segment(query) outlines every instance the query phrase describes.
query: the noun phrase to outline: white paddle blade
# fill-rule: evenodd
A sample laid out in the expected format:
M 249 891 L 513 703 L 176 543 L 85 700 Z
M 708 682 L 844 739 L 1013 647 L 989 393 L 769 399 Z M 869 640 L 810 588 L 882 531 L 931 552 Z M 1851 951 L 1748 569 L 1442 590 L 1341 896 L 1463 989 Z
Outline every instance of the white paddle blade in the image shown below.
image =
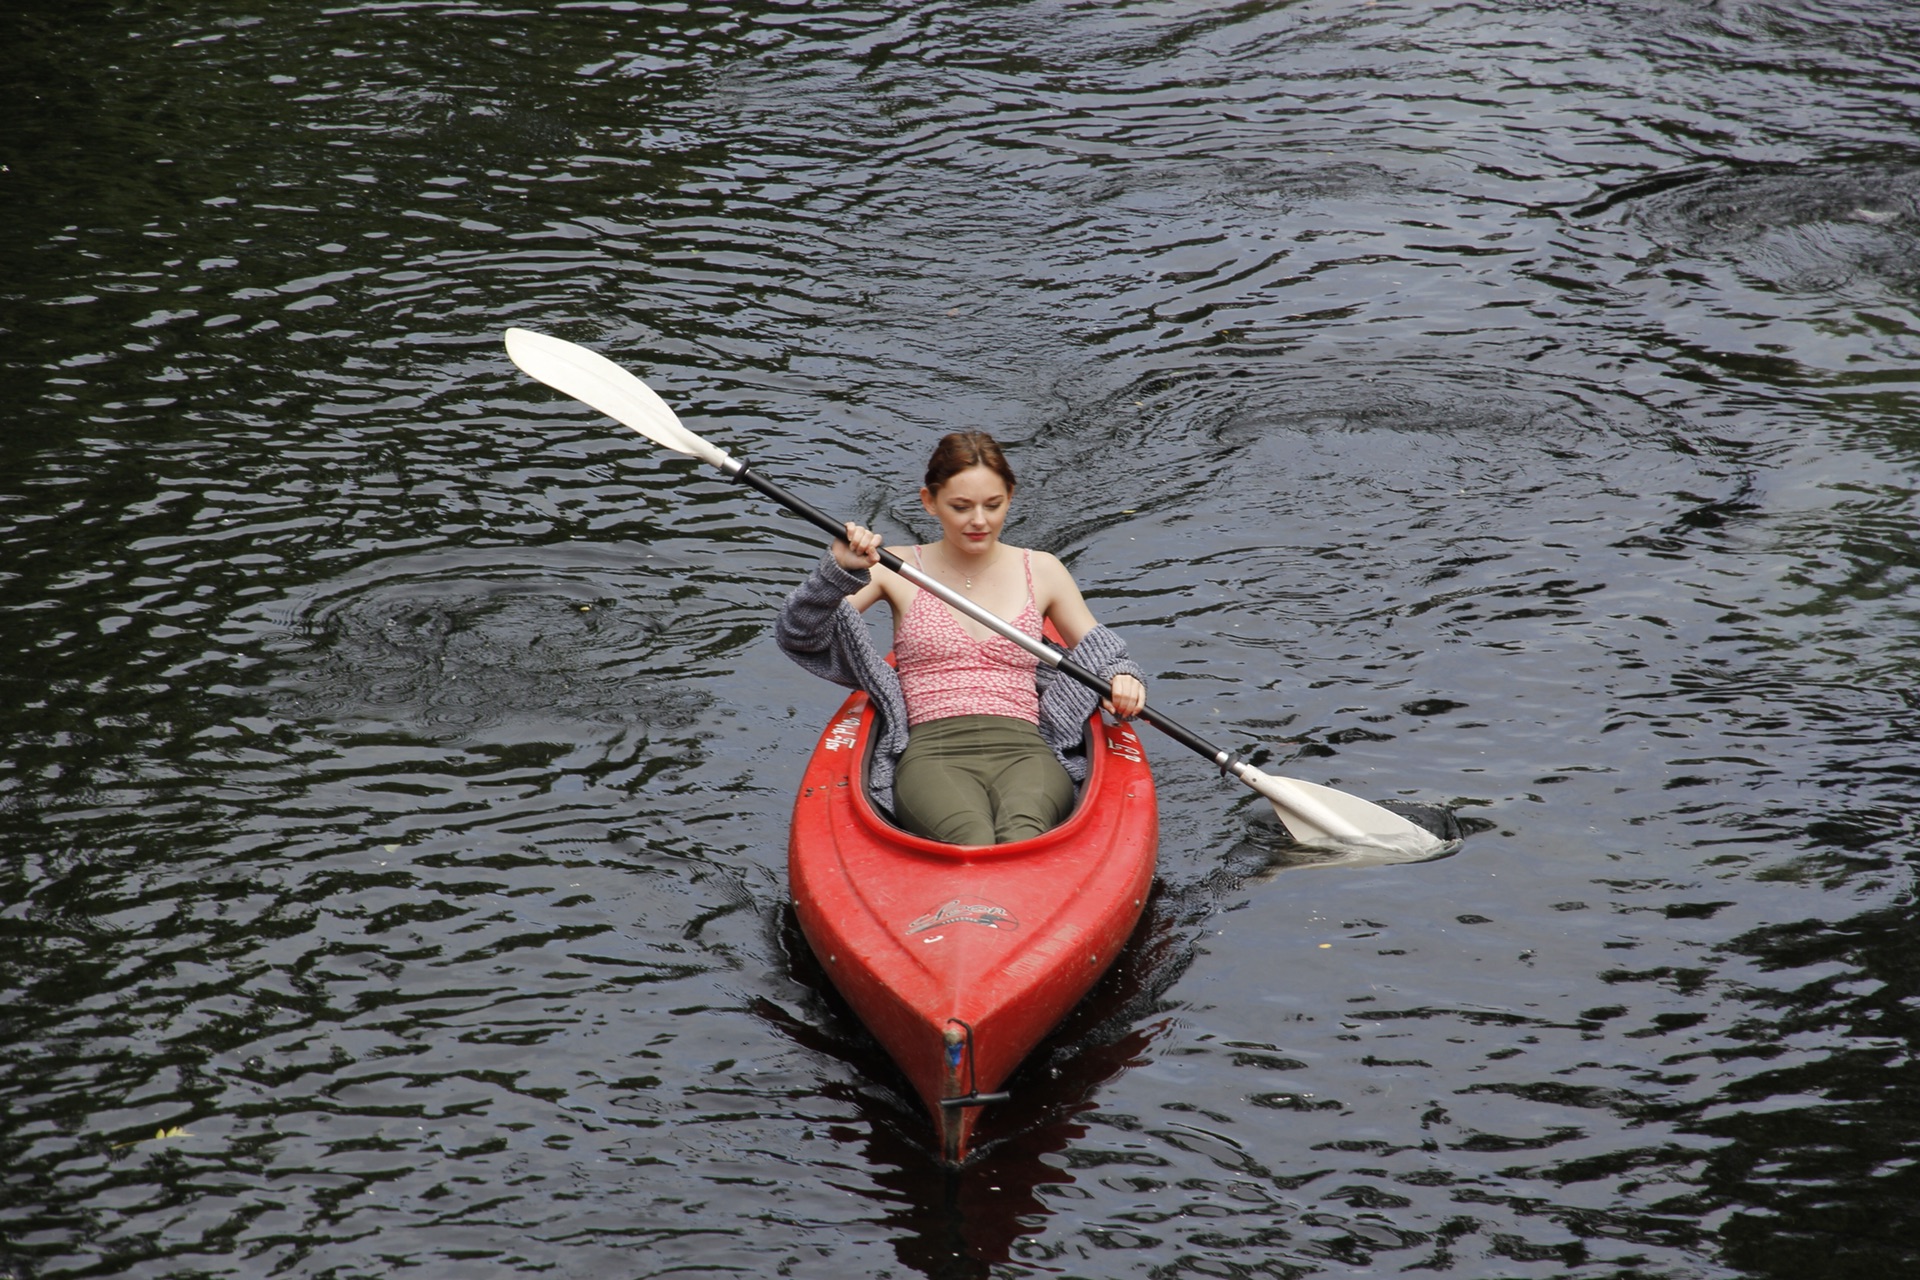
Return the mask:
M 670 407 L 637 377 L 600 354 L 569 341 L 519 328 L 508 328 L 503 339 L 513 363 L 531 377 L 602 412 L 663 447 L 707 462 L 731 474 L 740 467 L 722 450 L 685 428 Z
M 1272 776 L 1242 762 L 1234 767 L 1241 780 L 1269 800 L 1291 836 L 1300 844 L 1373 853 L 1375 861 L 1419 861 L 1448 852 L 1453 842 L 1446 841 L 1398 814 L 1335 789 L 1301 780 Z

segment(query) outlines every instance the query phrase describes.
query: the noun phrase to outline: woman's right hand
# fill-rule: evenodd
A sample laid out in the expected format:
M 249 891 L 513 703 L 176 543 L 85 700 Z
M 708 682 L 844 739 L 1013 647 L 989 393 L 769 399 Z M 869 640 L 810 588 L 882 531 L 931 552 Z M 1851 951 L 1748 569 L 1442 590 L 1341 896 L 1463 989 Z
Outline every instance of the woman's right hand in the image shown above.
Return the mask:
M 846 536 L 842 539 L 836 539 L 832 545 L 832 555 L 840 567 L 850 572 L 859 572 L 870 569 L 879 562 L 879 553 L 884 541 L 879 535 L 850 520 L 846 525 Z

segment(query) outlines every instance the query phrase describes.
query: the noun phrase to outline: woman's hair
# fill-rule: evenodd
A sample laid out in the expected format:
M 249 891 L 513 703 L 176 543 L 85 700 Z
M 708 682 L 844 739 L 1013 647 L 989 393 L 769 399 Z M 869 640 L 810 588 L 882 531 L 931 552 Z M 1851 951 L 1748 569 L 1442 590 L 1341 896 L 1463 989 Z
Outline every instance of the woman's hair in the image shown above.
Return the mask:
M 935 494 L 949 480 L 961 472 L 976 466 L 985 466 L 1003 479 L 1010 494 L 1015 487 L 1015 476 L 1000 447 L 990 434 L 978 431 L 948 433 L 937 445 L 929 461 L 925 476 L 925 487 Z

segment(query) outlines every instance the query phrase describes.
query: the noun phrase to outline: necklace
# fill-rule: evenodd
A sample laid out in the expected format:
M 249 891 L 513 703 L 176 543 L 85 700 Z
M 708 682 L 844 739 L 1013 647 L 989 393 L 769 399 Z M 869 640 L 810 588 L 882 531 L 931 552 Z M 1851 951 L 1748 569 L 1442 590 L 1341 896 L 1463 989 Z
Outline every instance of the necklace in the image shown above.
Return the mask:
M 972 573 L 966 568 L 952 568 L 950 559 L 951 553 L 943 546 L 942 551 L 942 558 L 948 560 L 950 572 L 955 573 L 962 577 L 964 581 L 964 590 L 970 593 L 974 587 Z M 997 546 L 992 554 L 997 558 L 998 550 Z M 981 566 L 983 572 L 992 565 Z

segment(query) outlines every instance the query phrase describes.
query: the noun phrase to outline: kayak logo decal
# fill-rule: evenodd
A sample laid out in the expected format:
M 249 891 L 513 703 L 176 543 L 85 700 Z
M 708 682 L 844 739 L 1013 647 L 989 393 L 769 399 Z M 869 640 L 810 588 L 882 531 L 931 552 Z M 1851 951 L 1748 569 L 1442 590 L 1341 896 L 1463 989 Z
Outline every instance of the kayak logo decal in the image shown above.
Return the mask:
M 1020 927 L 1017 920 L 1006 908 L 990 903 L 970 902 L 954 899 L 915 919 L 906 926 L 907 934 L 916 934 L 931 929 L 961 923 L 971 923 L 997 929 L 1016 930 Z
M 831 726 L 822 745 L 828 750 L 841 750 L 855 748 L 858 744 L 857 732 L 859 721 L 858 713 L 845 717 Z

